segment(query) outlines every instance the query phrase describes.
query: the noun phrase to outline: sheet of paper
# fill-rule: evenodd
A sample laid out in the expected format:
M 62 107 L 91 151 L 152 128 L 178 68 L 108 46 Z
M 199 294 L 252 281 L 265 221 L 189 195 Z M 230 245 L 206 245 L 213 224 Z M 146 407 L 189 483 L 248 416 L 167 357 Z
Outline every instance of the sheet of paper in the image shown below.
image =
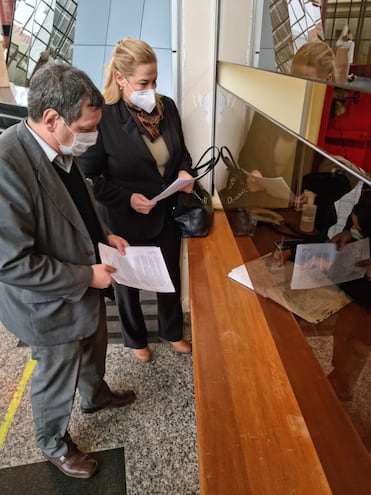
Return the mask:
M 231 270 L 231 271 L 228 275 L 228 277 L 232 279 L 253 290 L 254 290 L 254 287 L 252 283 L 249 275 L 246 269 L 245 265 L 241 265 Z
M 159 201 L 169 196 L 182 189 L 188 185 L 194 182 L 193 178 L 191 179 L 177 178 L 173 183 L 169 185 L 166 189 L 159 194 L 152 198 L 153 201 Z
M 307 289 L 332 285 L 364 277 L 365 272 L 365 268 L 359 267 L 355 263 L 370 258 L 369 238 L 360 240 L 346 244 L 343 250 L 337 251 L 335 243 L 298 244 L 296 252 L 295 261 L 291 283 L 291 289 Z
M 265 177 L 260 177 L 250 173 L 244 170 L 245 174 L 250 177 L 262 187 L 263 187 L 267 194 L 277 198 L 289 201 L 290 199 L 292 202 L 295 196 L 286 182 L 282 177 L 269 178 Z
M 99 242 L 98 246 L 100 255 L 102 262 L 114 267 L 117 271 L 112 276 L 117 283 L 140 289 L 156 292 L 176 292 L 169 275 L 163 256 L 159 247 L 153 246 L 130 246 L 125 249 L 125 255 L 121 255 L 116 249 Z
M 346 295 L 337 285 L 315 288 L 308 290 L 292 290 L 290 287 L 294 263 L 289 261 L 279 267 L 271 255 L 269 255 L 250 261 L 245 264 L 248 273 L 257 293 L 276 302 L 298 316 L 311 323 L 319 323 L 338 311 L 343 307 L 351 302 L 351 298 Z

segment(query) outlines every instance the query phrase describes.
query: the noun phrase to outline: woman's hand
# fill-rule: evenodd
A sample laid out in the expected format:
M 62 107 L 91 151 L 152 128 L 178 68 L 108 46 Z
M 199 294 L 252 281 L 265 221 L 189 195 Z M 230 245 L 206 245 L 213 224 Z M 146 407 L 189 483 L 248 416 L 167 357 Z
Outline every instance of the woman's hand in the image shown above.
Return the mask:
M 108 242 L 110 246 L 117 249 L 121 255 L 125 255 L 125 248 L 129 246 L 129 243 L 123 238 L 119 236 L 112 234 L 111 234 L 107 236 Z
M 341 251 L 347 243 L 351 241 L 352 237 L 350 231 L 344 231 L 335 235 L 330 241 L 331 242 L 335 243 L 337 246 L 337 251 Z
M 152 201 L 148 199 L 143 195 L 139 193 L 133 193 L 131 196 L 130 201 L 130 205 L 136 212 L 144 214 L 148 214 L 157 203 L 156 201 Z
M 187 172 L 184 170 L 180 170 L 178 174 L 178 178 L 183 179 L 195 179 Z M 180 190 L 187 193 L 191 193 L 193 189 L 194 185 L 194 180 L 193 181 L 193 182 L 182 189 Z
M 263 177 L 260 171 L 258 170 L 251 170 L 251 175 L 247 176 L 247 177 L 246 181 L 248 190 L 251 192 L 263 191 L 264 187 L 259 184 L 254 178 L 253 176 L 259 177 Z

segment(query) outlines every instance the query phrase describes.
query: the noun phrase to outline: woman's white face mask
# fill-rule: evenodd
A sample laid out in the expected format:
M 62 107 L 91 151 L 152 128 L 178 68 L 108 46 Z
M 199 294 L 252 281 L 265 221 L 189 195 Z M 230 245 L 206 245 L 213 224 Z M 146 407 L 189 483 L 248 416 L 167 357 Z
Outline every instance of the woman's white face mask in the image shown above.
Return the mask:
M 91 146 L 95 145 L 98 137 L 98 131 L 89 132 L 83 133 L 77 133 L 73 132 L 63 119 L 65 125 L 74 137 L 73 143 L 67 146 L 60 143 L 56 137 L 60 150 L 63 155 L 69 155 L 78 156 L 86 152 Z
M 132 92 L 129 97 L 132 104 L 144 110 L 145 112 L 150 113 L 153 111 L 156 105 L 155 90 L 153 89 L 138 90 L 138 91 L 134 90 L 126 78 L 127 83 L 132 90 Z

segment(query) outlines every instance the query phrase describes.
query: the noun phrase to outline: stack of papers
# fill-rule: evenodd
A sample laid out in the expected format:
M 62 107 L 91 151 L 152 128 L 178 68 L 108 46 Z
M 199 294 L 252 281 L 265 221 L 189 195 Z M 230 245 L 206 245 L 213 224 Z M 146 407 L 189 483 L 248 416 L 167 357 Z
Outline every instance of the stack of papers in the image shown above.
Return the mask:
M 151 246 L 130 246 L 125 249 L 125 255 L 121 255 L 116 249 L 99 242 L 98 246 L 100 255 L 102 262 L 115 268 L 117 270 L 111 276 L 117 283 L 136 288 L 156 292 L 161 292 L 166 293 L 171 292 L 175 292 L 175 289 L 170 278 L 163 256 L 159 247 Z
M 346 244 L 341 251 L 337 250 L 336 244 L 329 242 L 325 243 L 301 244 L 297 246 L 291 284 L 291 289 L 308 289 L 327 286 L 341 283 L 361 278 L 365 275 L 365 268 L 357 265 L 358 261 L 367 260 L 370 256 L 370 250 L 369 239 L 365 238 L 358 241 Z
M 271 299 L 293 313 L 311 323 L 319 323 L 335 313 L 350 302 L 352 301 L 346 294 L 335 285 L 313 288 L 309 290 L 293 290 L 290 286 L 294 267 L 294 263 L 290 262 L 286 262 L 283 266 L 278 267 L 270 252 L 270 254 L 249 262 L 234 269 L 228 275 L 228 276 L 264 297 Z

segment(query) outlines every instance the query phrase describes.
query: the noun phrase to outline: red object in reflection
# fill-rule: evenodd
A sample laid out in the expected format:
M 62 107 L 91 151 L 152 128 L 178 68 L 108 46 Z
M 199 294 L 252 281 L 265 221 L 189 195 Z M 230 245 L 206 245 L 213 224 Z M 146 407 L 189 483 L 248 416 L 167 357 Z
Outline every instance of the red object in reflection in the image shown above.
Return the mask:
M 328 85 L 323 109 L 318 142 L 318 146 L 333 155 L 339 155 L 344 157 L 356 165 L 366 170 L 371 171 L 371 94 L 349 89 L 335 88 Z

